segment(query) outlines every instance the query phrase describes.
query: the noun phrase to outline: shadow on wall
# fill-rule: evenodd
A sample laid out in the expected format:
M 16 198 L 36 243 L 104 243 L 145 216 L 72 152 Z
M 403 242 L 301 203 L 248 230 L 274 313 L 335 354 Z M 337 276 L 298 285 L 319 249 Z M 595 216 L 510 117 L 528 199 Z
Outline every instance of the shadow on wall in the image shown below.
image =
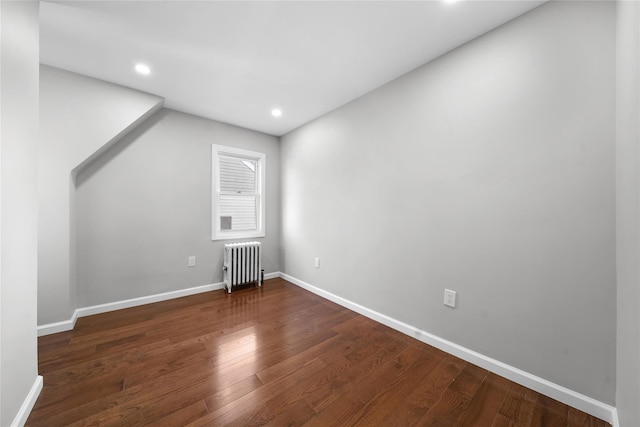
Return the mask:
M 151 128 L 157 125 L 169 112 L 165 109 L 160 109 L 144 121 L 120 140 L 118 141 L 99 155 L 95 156 L 82 163 L 72 170 L 71 173 L 74 184 L 76 190 L 106 165 L 119 155 Z

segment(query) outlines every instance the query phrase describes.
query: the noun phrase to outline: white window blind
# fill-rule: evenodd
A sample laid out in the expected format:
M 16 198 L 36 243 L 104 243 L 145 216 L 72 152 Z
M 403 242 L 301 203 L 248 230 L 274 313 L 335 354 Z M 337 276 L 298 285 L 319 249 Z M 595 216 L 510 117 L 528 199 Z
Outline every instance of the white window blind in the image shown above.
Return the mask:
M 212 167 L 213 173 L 213 198 L 212 239 L 225 239 L 264 236 L 264 203 L 263 199 L 264 187 L 264 154 L 215 145 L 213 145 Z

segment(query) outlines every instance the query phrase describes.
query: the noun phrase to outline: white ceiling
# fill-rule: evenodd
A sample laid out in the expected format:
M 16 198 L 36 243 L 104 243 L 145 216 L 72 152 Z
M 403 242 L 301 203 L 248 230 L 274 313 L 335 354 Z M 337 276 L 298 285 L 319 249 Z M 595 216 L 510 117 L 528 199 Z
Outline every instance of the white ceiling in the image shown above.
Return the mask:
M 40 10 L 41 62 L 164 97 L 169 108 L 271 134 L 280 136 L 380 86 L 542 4 L 546 0 L 485 1 L 467 0 L 451 3 L 432 1 L 66 1 L 42 2 Z M 144 78 L 132 70 L 139 61 L 151 66 L 152 73 Z M 283 116 L 274 119 L 269 112 L 275 107 L 282 108 Z

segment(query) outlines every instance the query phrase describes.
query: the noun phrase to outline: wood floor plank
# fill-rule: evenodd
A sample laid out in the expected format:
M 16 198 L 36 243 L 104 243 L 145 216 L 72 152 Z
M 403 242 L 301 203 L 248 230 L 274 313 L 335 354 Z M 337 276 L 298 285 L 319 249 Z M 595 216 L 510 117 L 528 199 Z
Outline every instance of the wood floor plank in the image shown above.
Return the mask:
M 290 426 L 300 426 L 317 414 L 314 411 L 304 399 L 300 399 L 294 401 L 287 406 L 286 410 L 282 412 L 265 425 L 275 427 Z
M 207 375 L 215 370 L 208 355 L 208 352 L 204 349 L 194 349 L 191 353 L 185 352 L 181 358 L 168 361 L 152 361 L 142 369 L 138 366 L 128 370 L 123 382 L 123 388 L 130 388 L 140 384 L 158 383 L 160 378 L 169 377 L 171 381 L 177 377 L 186 376 L 193 377 L 192 373 L 197 372 L 201 376 Z
M 380 367 L 393 360 L 401 352 L 409 346 L 405 342 L 395 340 L 389 342 L 375 353 L 370 354 L 367 358 L 360 360 L 347 360 L 340 351 L 333 352 L 330 356 L 322 357 L 329 365 L 323 381 L 315 389 L 307 390 L 305 398 L 316 412 L 320 412 L 335 401 L 350 395 L 355 395 L 354 388 L 359 386 L 361 382 L 371 375 Z M 343 357 L 345 362 L 336 358 Z M 361 342 L 361 345 L 366 345 L 366 342 Z
M 517 424 L 529 426 L 532 420 L 534 411 L 537 404 L 537 393 L 522 386 L 514 383 L 512 383 L 510 388 L 505 397 L 498 412 L 505 417 Z
M 436 363 L 437 359 L 431 359 L 431 352 L 425 352 L 425 354 L 419 359 L 405 372 L 396 378 L 387 380 L 385 386 L 380 388 L 376 396 L 368 400 L 359 411 L 355 412 L 353 417 L 354 425 L 386 425 L 384 420 L 390 412 L 398 412 L 398 407 L 420 382 L 430 371 Z
M 212 412 L 227 405 L 260 388 L 263 384 L 257 376 L 252 375 L 225 388 L 223 388 L 216 386 L 214 394 L 210 394 L 204 399 L 207 406 L 208 412 Z
M 338 354 L 333 354 L 331 358 L 322 360 L 326 368 L 311 373 L 303 381 L 299 381 L 296 373 L 291 374 L 296 381 L 285 387 L 274 388 L 274 392 L 265 400 L 256 405 L 256 413 L 271 413 L 275 418 L 268 423 L 274 423 L 279 419 L 281 420 L 291 416 L 288 413 L 295 407 L 305 408 L 305 412 L 308 407 L 315 416 L 315 412 L 309 403 L 304 399 L 318 389 L 323 389 L 326 384 L 334 382 L 332 379 L 336 371 L 341 372 L 349 368 L 353 362 L 346 360 Z M 266 385 L 265 389 L 271 387 L 273 383 Z M 332 370 L 326 369 L 330 366 L 335 368 Z M 249 420 L 248 423 L 253 425 L 253 421 Z M 298 418 L 303 418 L 299 413 Z
M 122 403 L 112 410 L 102 412 L 84 421 L 94 421 L 102 426 L 143 425 L 153 423 L 172 425 L 180 425 L 200 418 L 208 413 L 207 405 L 201 397 L 212 390 L 211 386 L 205 379 L 197 382 L 178 387 L 173 391 L 158 393 L 153 396 L 141 393 L 134 398 Z M 171 424 L 169 420 L 180 420 L 180 422 Z
M 212 411 L 206 416 L 188 425 L 193 426 L 241 424 L 248 422 L 249 419 L 255 419 L 258 415 L 265 423 L 276 417 L 266 407 L 265 403 L 271 399 L 276 395 L 286 392 L 296 385 L 302 383 L 314 375 L 326 368 L 326 363 L 319 359 L 315 359 L 296 371 L 278 379 L 278 380 L 265 385 L 217 409 Z
M 363 403 L 359 400 L 347 396 L 335 400 L 321 411 L 320 413 L 303 424 L 306 427 L 344 426 L 348 425 L 347 420 L 354 412 L 358 412 L 363 406 Z
M 44 378 L 44 387 L 27 422 L 26 426 L 199 426 L 224 425 L 317 426 L 346 425 L 419 426 L 602 427 L 608 424 L 418 341 L 280 279 L 272 279 L 263 286 L 233 292 L 215 291 L 78 319 L 74 330 L 39 338 L 39 369 Z
M 480 387 L 475 394 L 468 408 L 461 415 L 457 422 L 460 427 L 482 425 L 491 426 L 510 386 L 510 382 L 504 378 L 492 373 L 487 373 Z
M 402 375 L 406 372 L 416 363 L 424 357 L 424 352 L 415 346 L 409 346 L 400 352 L 394 359 L 389 361 L 371 372 L 364 379 L 353 386 L 352 391 L 363 403 L 367 402 L 376 396 L 383 390 L 390 390 Z
M 516 423 L 503 415 L 498 413 L 495 418 L 491 425 L 491 427 L 528 427 L 521 424 L 517 423 Z
M 123 371 L 108 380 L 100 378 L 96 381 L 89 381 L 78 384 L 74 384 L 67 386 L 44 386 L 41 394 L 42 399 L 38 398 L 37 413 L 37 417 L 47 417 L 56 413 L 79 406 L 96 399 L 106 393 L 111 394 L 120 392 L 123 388 Z
M 447 388 L 438 400 L 424 415 L 417 424 L 421 426 L 451 426 L 455 425 L 456 421 L 464 411 L 468 408 L 471 399 L 464 395 Z
M 449 425 L 453 425 L 458 423 L 458 419 L 469 409 L 473 398 L 477 393 L 486 375 L 486 371 L 472 364 L 467 364 L 464 368 L 444 392 L 435 404 L 431 406 L 419 422 L 420 425 L 430 426 Z
M 284 375 L 289 372 L 297 370 L 306 364 L 310 361 L 319 357 L 326 353 L 333 353 L 340 345 L 351 341 L 350 337 L 343 334 L 336 335 L 318 344 L 296 354 L 288 358 L 284 358 L 257 373 L 257 375 L 264 384 L 268 383 Z
M 200 400 L 192 404 L 176 411 L 172 412 L 168 415 L 155 420 L 140 424 L 143 425 L 153 427 L 170 427 L 184 425 L 184 424 L 198 419 L 204 416 L 208 413 L 208 410 L 204 400 Z
M 109 395 L 103 398 L 65 412 L 45 420 L 44 424 L 38 425 L 75 425 L 79 426 L 95 424 L 138 425 L 134 420 L 139 419 L 144 413 L 149 414 L 146 420 L 165 415 L 173 410 L 196 402 L 205 396 L 208 410 L 217 406 L 223 406 L 256 389 L 263 384 L 254 376 L 234 384 L 226 388 L 218 387 L 206 378 L 195 381 L 188 381 L 181 386 L 176 385 L 169 390 L 141 385 L 124 390 L 122 393 Z
M 530 426 L 535 427 L 566 426 L 568 422 L 568 406 L 546 396 L 542 395 L 538 395 L 537 405 L 535 406 Z
M 98 414 L 103 413 L 118 407 L 120 403 L 125 402 L 137 393 L 142 393 L 140 386 L 137 390 L 131 389 L 116 393 L 105 393 L 101 397 L 80 405 L 75 406 L 66 410 L 56 410 L 50 413 L 45 413 L 39 403 L 37 402 L 27 421 L 27 425 L 32 426 L 43 426 L 41 427 L 55 426 L 90 425 L 89 418 Z M 43 388 L 41 396 L 47 391 Z
M 418 383 L 414 389 L 394 411 L 390 412 L 383 421 L 383 425 L 394 426 L 399 426 L 416 425 L 428 410 L 440 397 L 462 370 L 466 363 L 441 351 L 435 349 L 432 353 L 432 358 L 434 362 L 434 367 L 430 369 L 426 376 Z

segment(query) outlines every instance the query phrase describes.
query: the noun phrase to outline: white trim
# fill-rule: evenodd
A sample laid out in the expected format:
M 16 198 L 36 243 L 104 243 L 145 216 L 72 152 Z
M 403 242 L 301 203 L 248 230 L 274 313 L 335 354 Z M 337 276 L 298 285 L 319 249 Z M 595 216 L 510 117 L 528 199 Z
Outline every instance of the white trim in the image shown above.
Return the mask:
M 286 274 L 281 273 L 282 278 L 300 287 L 349 309 L 365 316 L 430 345 L 524 386 L 610 423 L 617 427 L 617 413 L 615 408 L 609 405 L 509 365 L 429 333 L 326 291 Z
M 141 297 L 76 309 L 73 314 L 70 320 L 41 325 L 37 327 L 38 336 L 43 336 L 66 331 L 72 330 L 75 326 L 77 318 L 97 314 L 158 302 L 216 290 L 224 289 L 225 283 L 218 283 L 205 285 Z M 264 280 L 282 277 L 280 272 L 265 273 Z
M 611 420 L 612 427 L 620 427 L 618 415 L 617 410 L 616 408 L 613 408 L 612 413 L 612 422 Z
M 210 291 L 224 289 L 224 283 L 217 283 L 205 285 L 141 297 L 75 309 L 71 319 L 64 321 L 48 324 L 38 326 L 38 336 L 42 336 L 60 332 L 72 330 L 75 326 L 76 321 L 78 317 L 82 317 L 148 304 Z
M 52 334 L 72 330 L 75 326 L 78 315 L 78 310 L 75 310 L 72 315 L 72 318 L 68 320 L 51 323 L 37 326 L 37 333 L 38 337 Z
M 196 294 L 222 289 L 224 288 L 224 283 L 219 283 L 211 284 L 152 295 L 98 305 L 87 307 L 77 309 L 78 317 L 81 317 L 134 307 L 147 304 L 168 300 Z
M 267 280 L 271 279 L 278 278 L 282 277 L 282 273 L 278 272 L 274 272 L 270 273 L 266 273 L 264 276 L 264 279 Z
M 38 375 L 35 380 L 30 390 L 22 404 L 12 423 L 11 422 L 11 427 L 23 427 L 25 424 L 32 410 L 43 387 L 43 376 Z
M 266 154 L 242 149 L 214 144 L 212 144 L 212 159 L 211 178 L 212 182 L 211 213 L 211 240 L 228 240 L 261 238 L 266 236 L 265 206 L 266 204 Z M 257 229 L 253 230 L 225 231 L 221 230 L 218 200 L 221 193 L 220 189 L 219 170 L 219 155 L 225 155 L 256 160 L 258 169 L 257 174 L 256 202 L 258 207 L 256 222 Z

